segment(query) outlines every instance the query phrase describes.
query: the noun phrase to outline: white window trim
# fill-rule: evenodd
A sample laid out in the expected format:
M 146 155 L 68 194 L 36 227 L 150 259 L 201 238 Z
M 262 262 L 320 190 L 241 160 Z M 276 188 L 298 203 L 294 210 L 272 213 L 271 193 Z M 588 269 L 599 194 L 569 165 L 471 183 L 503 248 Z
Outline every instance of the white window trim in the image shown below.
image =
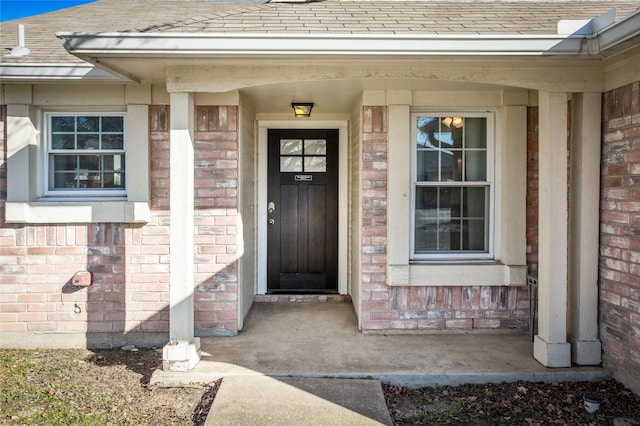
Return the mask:
M 44 138 L 44 114 L 39 108 L 28 105 L 9 105 L 7 115 L 7 200 L 5 214 L 7 223 L 30 224 L 99 223 L 148 223 L 152 219 L 149 204 L 149 153 L 148 104 L 129 104 L 126 108 L 127 125 L 125 138 L 129 141 L 127 152 L 126 196 L 119 197 L 87 195 L 83 196 L 65 197 L 55 196 L 45 197 L 47 185 L 45 172 L 46 155 L 42 151 L 47 151 Z M 105 111 L 101 108 L 85 107 L 81 109 L 75 109 L 73 113 L 121 112 L 123 109 Z M 128 164 L 135 164 L 136 168 L 130 168 Z M 45 112 L 59 112 L 49 110 Z
M 126 111 L 92 111 L 88 112 L 52 111 L 44 112 L 43 131 L 44 136 L 43 145 L 43 177 L 44 198 L 52 200 L 56 199 L 59 200 L 71 199 L 75 201 L 79 201 L 91 199 L 98 201 L 105 199 L 116 201 L 119 199 L 126 200 L 129 181 L 129 156 L 127 152 L 128 144 L 127 114 Z M 123 150 L 116 150 L 125 154 L 125 185 L 124 189 L 99 189 L 91 191 L 69 190 L 70 191 L 51 189 L 51 179 L 53 179 L 51 173 L 49 156 L 52 150 L 51 125 L 52 118 L 59 116 L 71 116 L 75 117 L 82 116 L 104 117 L 108 116 L 113 117 L 123 117 L 124 139 Z M 103 153 L 107 150 L 95 150 L 91 153 Z M 70 150 L 69 153 L 74 153 L 78 150 Z
M 477 112 L 466 110 L 423 110 L 419 109 L 411 112 L 411 163 L 410 198 L 411 202 L 410 209 L 410 261 L 447 261 L 474 260 L 485 261 L 494 259 L 495 223 L 494 219 L 495 213 L 495 112 Z M 415 239 L 416 235 L 415 224 L 415 194 L 418 181 L 416 177 L 417 163 L 417 150 L 415 141 L 417 140 L 416 121 L 417 117 L 426 115 L 433 116 L 453 116 L 465 118 L 469 117 L 473 118 L 478 117 L 485 118 L 487 125 L 487 180 L 481 183 L 475 182 L 460 181 L 452 182 L 455 186 L 477 186 L 488 187 L 489 191 L 487 226 L 487 252 L 446 252 L 422 254 L 415 254 Z M 446 186 L 449 182 L 434 182 L 434 186 Z
M 407 166 L 411 161 L 411 111 L 428 113 L 448 109 L 430 105 L 412 106 L 411 100 L 405 104 L 388 104 L 388 136 L 389 140 L 388 163 L 388 223 L 387 286 L 526 286 L 526 163 L 527 133 L 526 126 L 527 116 L 525 104 L 516 98 L 513 105 L 502 102 L 514 100 L 501 95 L 495 102 L 483 108 L 476 108 L 477 103 L 483 103 L 486 97 L 475 103 L 469 100 L 470 106 L 463 105 L 454 109 L 477 113 L 491 111 L 495 113 L 495 159 L 494 172 L 495 176 L 494 205 L 494 260 L 453 260 L 409 261 L 410 241 L 409 219 L 411 212 L 411 177 Z M 434 102 L 433 95 L 427 101 Z

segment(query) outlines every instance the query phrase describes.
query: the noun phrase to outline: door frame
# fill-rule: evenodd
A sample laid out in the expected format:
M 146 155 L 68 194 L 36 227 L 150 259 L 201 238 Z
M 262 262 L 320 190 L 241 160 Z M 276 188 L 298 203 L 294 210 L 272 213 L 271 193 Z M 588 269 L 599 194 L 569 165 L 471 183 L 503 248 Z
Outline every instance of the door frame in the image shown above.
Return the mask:
M 327 121 L 313 120 L 258 120 L 258 150 L 257 215 L 258 248 L 257 263 L 257 294 L 264 295 L 267 291 L 267 219 L 268 149 L 268 129 L 338 129 L 339 137 L 339 148 L 338 203 L 338 292 L 342 295 L 348 295 L 347 273 L 348 267 L 347 253 L 348 207 L 348 120 L 331 120 Z

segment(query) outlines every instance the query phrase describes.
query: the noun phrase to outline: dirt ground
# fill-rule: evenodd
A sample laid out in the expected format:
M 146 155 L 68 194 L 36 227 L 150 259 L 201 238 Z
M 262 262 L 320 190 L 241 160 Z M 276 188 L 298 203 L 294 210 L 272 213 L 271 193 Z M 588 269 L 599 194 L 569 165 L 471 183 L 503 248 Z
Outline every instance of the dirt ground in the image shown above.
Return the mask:
M 0 424 L 71 424 L 94 425 L 108 424 L 163 425 L 203 425 L 220 382 L 203 387 L 172 389 L 148 387 L 151 375 L 161 364 L 160 350 L 141 349 L 104 351 L 56 350 L 22 351 L 0 350 Z M 545 425 L 552 424 L 575 425 L 640 425 L 640 398 L 614 381 L 597 383 L 571 383 L 537 384 L 521 382 L 506 384 L 411 389 L 382 384 L 391 417 L 397 425 L 454 424 L 492 425 L 497 424 Z M 594 414 L 586 413 L 583 406 L 583 395 L 591 395 L 600 398 L 600 409 Z

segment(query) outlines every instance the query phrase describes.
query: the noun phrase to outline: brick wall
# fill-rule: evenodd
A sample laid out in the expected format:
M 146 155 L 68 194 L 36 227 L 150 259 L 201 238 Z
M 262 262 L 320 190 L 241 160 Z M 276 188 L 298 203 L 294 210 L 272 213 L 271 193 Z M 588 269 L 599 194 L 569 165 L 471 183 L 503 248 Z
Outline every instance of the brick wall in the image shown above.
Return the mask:
M 13 225 L 4 223 L 4 205 L 6 201 L 6 137 L 5 108 L 0 110 L 2 134 L 0 140 L 2 149 L 0 207 L 0 331 L 18 336 L 22 333 L 48 333 L 49 337 L 44 344 L 51 346 L 79 345 L 85 339 L 55 338 L 53 334 L 66 333 L 86 335 L 86 345 L 97 347 L 108 347 L 130 342 L 138 344 L 161 344 L 166 341 L 168 328 L 168 238 L 168 107 L 150 107 L 152 179 L 152 215 L 150 223 L 143 226 L 132 224 L 59 224 Z M 86 289 L 80 289 L 70 284 L 74 272 L 88 270 L 93 273 L 93 285 Z M 3 334 L 3 345 L 10 345 L 8 334 Z
M 388 330 L 475 329 L 526 329 L 528 321 L 528 293 L 526 288 L 505 287 L 390 287 L 386 285 L 387 210 L 387 160 L 388 144 L 386 107 L 363 107 L 362 172 L 362 327 L 363 331 Z
M 238 332 L 238 252 L 237 248 L 238 192 L 238 107 L 216 106 L 197 106 L 195 113 L 196 120 L 195 133 L 195 246 L 195 279 L 197 287 L 195 294 L 195 326 L 197 336 L 204 336 L 234 334 Z
M 640 388 L 640 81 L 605 93 L 603 99 L 603 132 L 601 194 L 600 257 L 600 327 L 605 363 L 616 371 L 617 378 L 627 384 L 635 383 L 636 388 Z

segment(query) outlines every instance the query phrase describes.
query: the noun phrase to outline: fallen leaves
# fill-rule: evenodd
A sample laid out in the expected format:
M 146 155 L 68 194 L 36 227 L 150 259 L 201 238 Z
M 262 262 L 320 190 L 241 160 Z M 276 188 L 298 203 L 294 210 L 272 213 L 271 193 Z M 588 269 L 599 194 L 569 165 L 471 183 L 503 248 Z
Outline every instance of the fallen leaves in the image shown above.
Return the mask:
M 396 425 L 435 424 L 473 424 L 510 425 L 515 424 L 532 425 L 603 425 L 612 424 L 614 419 L 623 418 L 637 420 L 636 426 L 640 426 L 640 398 L 613 380 L 597 383 L 586 382 L 564 383 L 531 383 L 525 382 L 494 384 L 434 387 L 428 388 L 411 389 L 382 384 L 390 413 Z M 583 406 L 582 396 L 586 394 L 597 394 L 602 400 L 601 409 L 593 414 L 586 413 Z

